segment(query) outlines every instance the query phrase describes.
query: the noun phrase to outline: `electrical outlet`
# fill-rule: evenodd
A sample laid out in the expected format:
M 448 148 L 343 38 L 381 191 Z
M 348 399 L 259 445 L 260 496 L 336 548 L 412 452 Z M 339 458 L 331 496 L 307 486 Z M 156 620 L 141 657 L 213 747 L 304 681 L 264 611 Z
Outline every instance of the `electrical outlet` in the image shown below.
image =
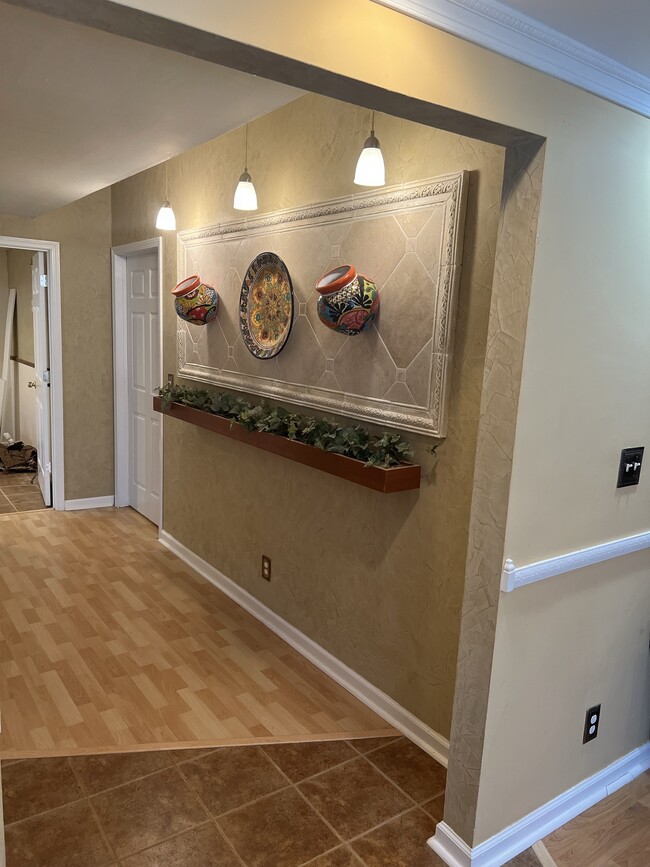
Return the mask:
M 585 717 L 585 722 L 583 736 L 583 744 L 597 738 L 601 715 L 601 706 L 600 704 L 587 710 Z
M 617 488 L 631 486 L 639 484 L 644 448 L 644 447 L 625 448 L 621 452 L 617 484 Z
M 170 373 L 168 373 L 167 378 L 167 386 L 169 387 L 173 387 L 174 385 L 174 374 Z
M 262 555 L 262 568 L 261 572 L 262 578 L 268 581 L 271 581 L 271 560 L 267 555 Z

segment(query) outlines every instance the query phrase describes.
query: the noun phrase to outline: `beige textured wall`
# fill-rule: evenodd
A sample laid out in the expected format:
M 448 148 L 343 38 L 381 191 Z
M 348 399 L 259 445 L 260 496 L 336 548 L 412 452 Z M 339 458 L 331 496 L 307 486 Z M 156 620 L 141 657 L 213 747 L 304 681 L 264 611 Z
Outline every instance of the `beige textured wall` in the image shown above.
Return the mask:
M 16 289 L 16 305 L 15 326 L 13 338 L 12 354 L 27 362 L 34 363 L 34 333 L 32 309 L 32 279 L 31 268 L 33 251 L 9 249 L 7 255 L 9 283 L 11 287 Z
M 503 165 L 502 149 L 381 115 L 376 123 L 392 184 L 463 169 L 472 171 L 452 384 L 449 434 L 435 459 L 425 452 L 426 440 L 411 436 L 425 470 L 421 491 L 391 496 L 381 495 L 175 421 L 165 420 L 165 529 L 444 735 L 449 734 L 477 423 Z M 367 134 L 369 112 L 321 97 L 307 96 L 252 123 L 249 132 L 249 161 L 262 211 L 301 205 L 355 192 L 352 179 L 360 145 Z M 169 162 L 169 195 L 181 230 L 235 218 L 231 198 L 242 160 L 243 130 L 237 130 Z M 113 243 L 122 244 L 150 236 L 163 190 L 164 171 L 159 167 L 113 187 Z M 165 371 L 175 371 L 175 317 L 169 297 L 165 305 Z M 169 288 L 176 280 L 175 243 L 165 243 L 165 284 Z M 273 558 L 274 581 L 269 585 L 258 577 L 262 552 Z
M 71 499 L 112 495 L 114 489 L 113 460 L 112 329 L 110 265 L 111 229 L 111 190 L 106 189 L 53 212 L 30 220 L 0 214 L 0 234 L 60 242 L 63 348 L 65 463 L 65 497 Z
M 547 147 L 512 482 L 506 554 L 522 563 L 648 529 L 650 487 L 647 472 L 638 491 L 617 495 L 613 487 L 619 448 L 642 441 L 650 429 L 650 402 L 644 399 L 650 367 L 650 343 L 647 338 L 650 260 L 647 233 L 650 211 L 646 184 L 650 121 L 528 68 L 364 0 L 330 0 L 325 4 L 306 4 L 297 0 L 244 0 L 236 5 L 223 0 L 189 0 L 181 6 L 169 0 L 120 0 L 126 4 L 406 95 L 547 137 Z M 490 711 L 491 731 L 499 730 L 499 745 L 491 738 L 485 753 L 478 818 L 474 842 L 502 828 L 647 738 L 647 631 L 614 627 L 627 611 L 648 605 L 650 582 L 639 585 L 638 563 L 629 557 L 592 571 L 553 579 L 538 589 L 522 589 L 500 604 Z M 572 690 L 588 694 L 629 696 L 626 707 L 602 706 L 609 733 L 583 748 L 575 731 L 575 708 L 571 703 L 550 729 L 547 716 L 528 712 L 541 695 L 550 699 L 549 706 Z M 492 647 L 492 631 L 469 633 L 465 654 L 479 659 Z M 607 666 L 583 666 L 585 611 L 597 660 L 607 648 Z M 497 594 L 486 600 L 486 622 L 493 621 Z M 481 763 L 466 768 L 478 788 Z M 520 774 L 511 786 L 512 768 L 526 767 L 525 785 Z M 482 706 L 476 706 L 476 730 L 484 726 Z M 560 628 L 556 641 L 555 621 L 573 625 Z M 475 696 L 467 693 L 465 701 L 471 709 Z

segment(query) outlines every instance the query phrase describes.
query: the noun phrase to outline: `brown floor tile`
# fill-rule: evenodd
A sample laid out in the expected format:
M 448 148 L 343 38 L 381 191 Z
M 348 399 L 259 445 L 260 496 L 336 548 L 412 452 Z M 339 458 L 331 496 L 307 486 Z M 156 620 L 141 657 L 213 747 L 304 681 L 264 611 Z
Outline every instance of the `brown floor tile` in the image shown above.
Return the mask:
M 504 867 L 541 867 L 541 863 L 531 848 L 529 848 L 508 862 Z
M 122 785 L 149 774 L 173 765 L 173 758 L 163 750 L 153 752 L 137 752 L 73 757 L 70 761 L 74 769 L 79 776 L 89 795 L 97 794 L 107 789 Z
M 422 808 L 433 818 L 436 823 L 441 822 L 443 818 L 444 810 L 445 795 L 443 794 L 436 797 L 422 804 Z
M 4 812 L 4 822 L 8 824 L 69 803 L 84 797 L 84 792 L 78 784 L 66 758 L 41 758 L 43 759 L 26 760 L 3 768 L 2 781 Z
M 122 860 L 122 867 L 241 867 L 241 863 L 211 821 L 206 825 L 192 829 L 172 839 Z
M 189 748 L 187 749 L 171 750 L 167 752 L 175 763 L 181 763 L 186 761 L 195 760 L 206 756 L 215 750 L 215 748 L 195 749 Z
M 434 832 L 435 824 L 421 809 L 415 808 L 409 812 L 396 818 L 351 844 L 353 849 L 368 867 L 435 867 L 444 867 L 444 863 L 427 844 L 427 840 Z
M 396 740 L 404 740 L 404 738 L 398 737 L 381 737 L 377 738 L 364 738 L 354 739 L 348 742 L 361 754 L 365 754 L 380 747 L 384 746 Z
M 263 747 L 264 751 L 292 782 L 299 782 L 309 777 L 356 757 L 357 753 L 344 741 L 324 741 L 318 742 L 267 745 Z
M 444 792 L 446 780 L 446 769 L 408 739 L 403 739 L 370 754 L 367 758 L 418 803 L 428 800 Z
M 45 509 L 45 505 L 42 497 L 34 497 L 21 501 L 12 503 L 16 511 L 19 512 L 33 511 Z
M 7 867 L 101 867 L 114 863 L 113 856 L 106 845 L 88 802 L 84 800 L 31 818 L 5 828 L 6 858 Z
M 15 512 L 16 510 L 12 504 L 8 500 L 4 499 L 5 500 L 0 500 L 0 514 L 6 514 Z
M 34 484 L 35 485 L 15 485 L 9 488 L 4 489 L 4 494 L 10 501 L 17 502 L 31 498 L 42 498 L 42 494 L 38 485 Z
M 175 768 L 171 768 L 92 797 L 91 803 L 110 842 L 119 858 L 129 855 L 158 843 L 169 837 L 205 822 L 206 814 Z
M 31 486 L 31 481 L 33 474 L 27 473 L 5 473 L 0 471 L 0 489 L 2 488 L 18 486 Z
M 284 787 L 289 784 L 259 747 L 234 747 L 220 749 L 201 759 L 184 763 L 179 766 L 192 787 L 197 793 L 212 815 L 217 816 Z
M 339 841 L 318 815 L 300 796 L 292 787 L 257 801 L 221 817 L 218 823 L 233 846 L 248 867 L 296 867 L 335 846 Z
M 361 867 L 361 863 L 348 847 L 344 846 L 318 858 L 309 862 L 308 867 Z
M 343 838 L 347 840 L 368 830 L 410 807 L 411 802 L 362 757 L 298 785 L 300 790 Z

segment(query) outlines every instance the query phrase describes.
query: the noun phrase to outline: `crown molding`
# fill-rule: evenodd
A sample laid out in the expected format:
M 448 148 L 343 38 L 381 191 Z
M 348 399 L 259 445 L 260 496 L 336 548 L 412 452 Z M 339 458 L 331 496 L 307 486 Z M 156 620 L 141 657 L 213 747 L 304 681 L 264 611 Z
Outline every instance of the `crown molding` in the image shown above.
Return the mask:
M 514 11 L 496 0 L 489 2 L 482 0 L 371 0 L 374 2 L 405 14 L 564 81 L 650 118 L 650 79 L 552 28 L 546 26 L 534 19 Z

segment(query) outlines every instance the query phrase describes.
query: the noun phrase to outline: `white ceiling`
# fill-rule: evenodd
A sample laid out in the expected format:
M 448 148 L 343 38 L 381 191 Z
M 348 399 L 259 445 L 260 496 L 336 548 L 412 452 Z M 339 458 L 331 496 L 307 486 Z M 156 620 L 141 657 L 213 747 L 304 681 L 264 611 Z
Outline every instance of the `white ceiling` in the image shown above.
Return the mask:
M 650 78 L 650 0 L 509 0 L 505 5 L 518 12 L 529 16 Z
M 50 211 L 147 168 L 299 97 L 301 91 L 186 56 L 8 5 L 0 3 L 0 213 L 33 216 Z

